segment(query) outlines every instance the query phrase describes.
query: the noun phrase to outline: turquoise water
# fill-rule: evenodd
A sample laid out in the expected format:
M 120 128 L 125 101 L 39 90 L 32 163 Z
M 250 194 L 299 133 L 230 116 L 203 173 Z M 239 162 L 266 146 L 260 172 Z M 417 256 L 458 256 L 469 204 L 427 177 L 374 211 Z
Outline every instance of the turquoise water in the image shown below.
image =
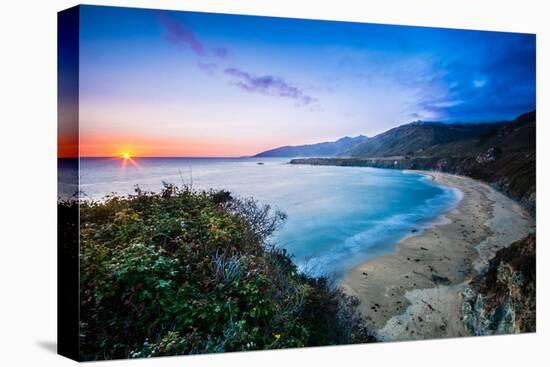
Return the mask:
M 191 183 L 198 189 L 225 189 L 243 197 L 251 197 L 281 210 L 289 216 L 286 222 L 272 239 L 295 255 L 294 260 L 301 269 L 317 275 L 323 274 L 339 277 L 348 269 L 371 257 L 386 254 L 393 251 L 396 243 L 415 229 L 421 231 L 432 223 L 440 214 L 454 206 L 459 200 L 459 194 L 450 188 L 434 184 L 430 179 L 422 175 L 393 170 L 358 167 L 287 165 L 288 159 L 266 158 L 208 159 L 168 158 L 140 158 L 135 161 L 139 167 L 129 164 L 122 168 L 120 160 L 90 158 L 81 160 L 81 189 L 86 196 L 98 199 L 110 193 L 126 194 L 133 192 L 135 184 L 146 190 L 159 191 L 163 181 L 176 184 Z

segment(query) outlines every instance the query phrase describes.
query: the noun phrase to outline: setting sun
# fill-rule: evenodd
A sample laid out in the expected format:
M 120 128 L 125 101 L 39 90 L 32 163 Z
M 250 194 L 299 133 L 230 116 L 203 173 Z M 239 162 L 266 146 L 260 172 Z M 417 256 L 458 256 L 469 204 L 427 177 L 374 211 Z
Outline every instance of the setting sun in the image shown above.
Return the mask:
M 128 163 L 132 166 L 139 169 L 141 168 L 134 158 L 134 155 L 128 151 L 118 151 L 120 152 L 116 153 L 114 159 L 120 159 L 120 162 L 121 172 L 124 172 L 128 164 Z

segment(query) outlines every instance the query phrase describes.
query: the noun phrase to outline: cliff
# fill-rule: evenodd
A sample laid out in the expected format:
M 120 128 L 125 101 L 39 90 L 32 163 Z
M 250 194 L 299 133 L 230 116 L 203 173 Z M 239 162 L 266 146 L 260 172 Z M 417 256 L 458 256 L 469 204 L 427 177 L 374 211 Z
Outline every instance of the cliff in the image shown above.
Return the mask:
M 536 331 L 536 262 L 535 235 L 531 235 L 499 251 L 490 262 L 487 271 L 473 279 L 464 293 L 463 311 L 465 326 L 472 335 L 487 335 L 532 332 Z

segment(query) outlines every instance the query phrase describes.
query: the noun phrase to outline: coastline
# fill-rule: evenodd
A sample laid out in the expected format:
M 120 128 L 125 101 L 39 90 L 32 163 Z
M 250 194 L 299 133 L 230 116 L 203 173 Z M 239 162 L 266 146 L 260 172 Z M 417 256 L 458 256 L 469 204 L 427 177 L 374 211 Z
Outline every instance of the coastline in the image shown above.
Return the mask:
M 431 177 L 436 183 L 462 191 L 462 198 L 455 207 L 438 217 L 432 226 L 415 235 L 408 236 L 399 242 L 394 253 L 368 260 L 349 271 L 342 284 L 346 292 L 359 298 L 360 302 L 359 308 L 380 341 L 392 341 L 467 336 L 462 320 L 462 293 L 471 279 L 485 268 L 487 262 L 500 249 L 534 231 L 535 227 L 534 219 L 514 201 L 486 184 L 467 177 L 431 171 L 411 171 Z

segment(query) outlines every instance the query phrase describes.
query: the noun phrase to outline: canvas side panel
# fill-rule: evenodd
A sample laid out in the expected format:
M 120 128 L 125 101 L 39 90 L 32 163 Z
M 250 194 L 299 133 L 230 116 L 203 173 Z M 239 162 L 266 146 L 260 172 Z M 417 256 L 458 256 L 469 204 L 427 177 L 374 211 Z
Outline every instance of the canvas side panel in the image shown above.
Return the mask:
M 57 299 L 58 303 L 57 342 L 58 353 L 69 358 L 78 360 L 79 352 L 79 212 L 78 208 L 79 166 L 79 110 L 78 106 L 79 96 L 79 7 L 74 7 L 58 13 L 58 268 Z

